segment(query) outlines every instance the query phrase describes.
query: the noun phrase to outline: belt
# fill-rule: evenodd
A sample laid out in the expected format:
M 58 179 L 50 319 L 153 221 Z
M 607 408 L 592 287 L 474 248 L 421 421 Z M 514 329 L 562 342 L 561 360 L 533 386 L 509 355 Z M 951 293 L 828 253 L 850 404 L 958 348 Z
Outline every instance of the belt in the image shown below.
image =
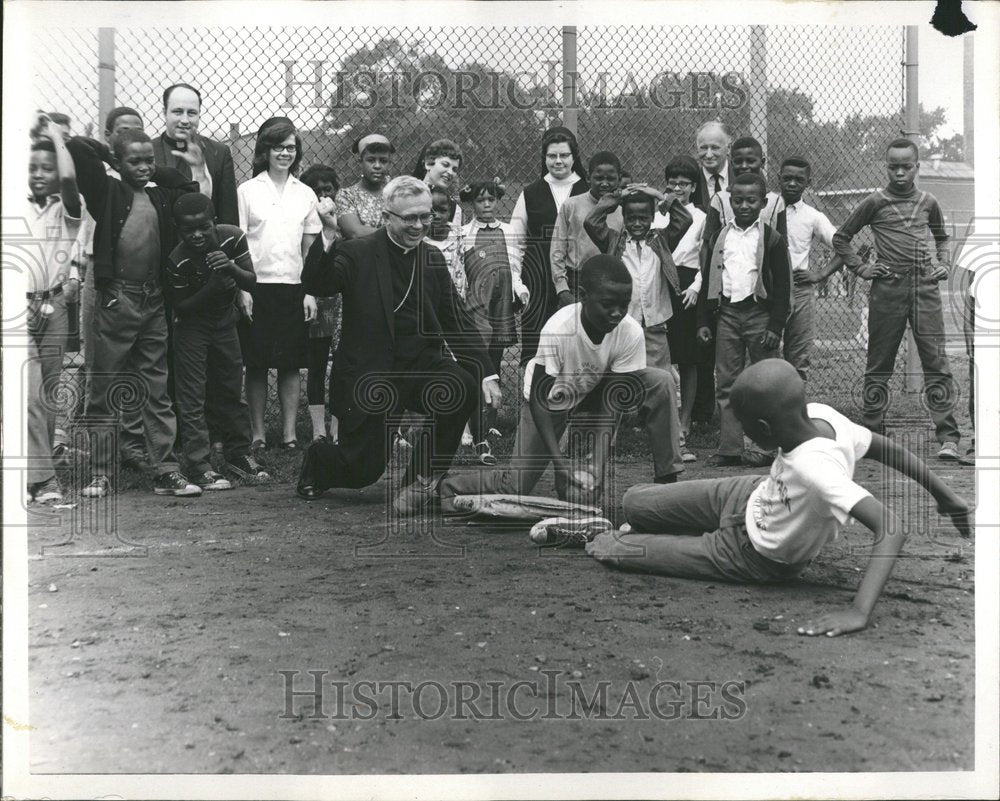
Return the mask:
M 140 282 L 117 279 L 113 279 L 107 284 L 111 288 L 119 288 L 128 291 L 140 291 L 149 294 L 161 290 L 161 286 L 159 282 L 155 281 Z
M 754 295 L 751 294 L 745 298 L 734 303 L 729 296 L 721 295 L 720 298 L 721 305 L 734 305 L 738 306 L 743 305 L 751 305 L 756 303 L 756 299 Z
M 47 290 L 32 292 L 27 292 L 26 296 L 28 300 L 40 300 L 44 301 L 57 296 L 63 293 L 63 287 L 60 283 L 59 285 Z

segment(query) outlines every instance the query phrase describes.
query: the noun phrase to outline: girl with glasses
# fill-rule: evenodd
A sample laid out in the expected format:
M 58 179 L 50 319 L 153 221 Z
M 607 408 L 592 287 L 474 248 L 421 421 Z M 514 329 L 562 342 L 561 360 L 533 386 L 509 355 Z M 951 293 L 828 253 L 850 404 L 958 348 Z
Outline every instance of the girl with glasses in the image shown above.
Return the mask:
M 242 293 L 243 320 L 240 327 L 247 401 L 250 408 L 253 450 L 257 453 L 266 447 L 264 416 L 267 397 L 268 369 L 276 369 L 282 421 L 281 443 L 283 448 L 294 449 L 299 447 L 296 436 L 296 418 L 300 389 L 299 370 L 307 366 L 308 326 L 317 317 L 317 304 L 314 297 L 304 292 L 301 281 L 304 256 L 323 227 L 318 212 L 316 194 L 296 177 L 303 154 L 302 142 L 293 124 L 286 118 L 274 118 L 263 125 L 258 133 L 253 160 L 253 178 L 237 187 L 240 225 L 246 232 L 258 283 L 252 293 Z

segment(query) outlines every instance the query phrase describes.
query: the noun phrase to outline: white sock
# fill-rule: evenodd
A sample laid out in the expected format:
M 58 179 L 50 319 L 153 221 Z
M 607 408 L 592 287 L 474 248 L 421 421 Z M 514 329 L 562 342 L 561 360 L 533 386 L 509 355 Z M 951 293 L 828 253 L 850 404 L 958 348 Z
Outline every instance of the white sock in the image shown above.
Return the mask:
M 326 435 L 325 404 L 310 404 L 308 408 L 311 422 L 313 439 Z

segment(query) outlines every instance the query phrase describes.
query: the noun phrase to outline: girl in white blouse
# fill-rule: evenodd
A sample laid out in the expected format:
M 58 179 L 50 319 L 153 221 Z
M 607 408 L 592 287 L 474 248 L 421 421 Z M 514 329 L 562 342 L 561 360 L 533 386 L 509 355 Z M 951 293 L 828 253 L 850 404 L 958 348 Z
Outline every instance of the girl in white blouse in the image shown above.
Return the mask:
M 257 279 L 254 293 L 242 293 L 241 304 L 246 318 L 241 326 L 241 342 L 246 370 L 246 395 L 251 414 L 253 448 L 257 452 L 265 447 L 264 411 L 266 403 L 268 369 L 276 369 L 278 374 L 278 394 L 282 417 L 282 448 L 299 448 L 296 436 L 296 418 L 300 389 L 299 371 L 307 365 L 308 324 L 317 314 L 316 299 L 304 292 L 300 279 L 305 255 L 322 226 L 314 192 L 295 177 L 302 157 L 302 143 L 293 124 L 286 118 L 274 118 L 263 125 L 258 133 L 253 162 L 253 178 L 237 187 L 240 225 L 246 232 Z

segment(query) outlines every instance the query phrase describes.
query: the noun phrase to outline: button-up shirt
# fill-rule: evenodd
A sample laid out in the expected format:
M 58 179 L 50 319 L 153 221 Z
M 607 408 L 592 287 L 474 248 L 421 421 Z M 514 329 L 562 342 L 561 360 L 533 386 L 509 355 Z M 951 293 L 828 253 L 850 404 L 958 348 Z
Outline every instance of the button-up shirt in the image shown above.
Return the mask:
M 759 270 L 757 259 L 758 247 L 764 224 L 759 217 L 756 221 L 745 229 L 741 229 L 733 222 L 728 223 L 729 231 L 726 237 L 723 255 L 722 286 L 722 295 L 728 297 L 734 304 L 752 295 Z
M 78 278 L 78 272 L 71 263 L 74 246 L 85 211 L 81 208 L 81 219 L 67 216 L 60 195 L 48 196 L 44 207 L 39 207 L 31 198 L 27 199 L 24 218 L 27 222 L 27 231 L 5 230 L 5 235 L 15 245 L 19 232 L 24 239 L 23 244 L 31 255 L 25 255 L 31 261 L 28 265 L 28 292 L 46 291 L 60 285 L 68 278 Z
M 237 187 L 240 226 L 246 233 L 258 283 L 300 284 L 303 263 L 302 240 L 305 234 L 320 234 L 323 225 L 318 215 L 316 196 L 312 190 L 293 176 L 288 177 L 283 192 L 279 193 L 277 187 L 265 171 Z
M 629 307 L 628 313 L 645 328 L 663 323 L 672 316 L 672 307 L 668 288 L 663 281 L 660 260 L 648 242 L 630 239 L 625 245 L 622 258 L 632 278 L 632 296 Z
M 791 266 L 794 271 L 808 270 L 811 247 L 814 240 L 818 240 L 832 249 L 833 245 L 833 236 L 836 230 L 825 214 L 800 200 L 791 205 L 785 205 L 783 201 L 772 205 L 770 217 L 776 219 L 783 207 L 786 215 L 786 229 Z M 767 219 L 768 224 L 777 230 L 777 223 Z
M 728 160 L 721 165 L 718 173 L 713 173 L 703 167 L 701 168 L 706 181 L 709 197 L 716 195 L 715 180 L 716 174 L 720 180 L 720 191 L 728 191 L 729 187 L 729 176 Z

